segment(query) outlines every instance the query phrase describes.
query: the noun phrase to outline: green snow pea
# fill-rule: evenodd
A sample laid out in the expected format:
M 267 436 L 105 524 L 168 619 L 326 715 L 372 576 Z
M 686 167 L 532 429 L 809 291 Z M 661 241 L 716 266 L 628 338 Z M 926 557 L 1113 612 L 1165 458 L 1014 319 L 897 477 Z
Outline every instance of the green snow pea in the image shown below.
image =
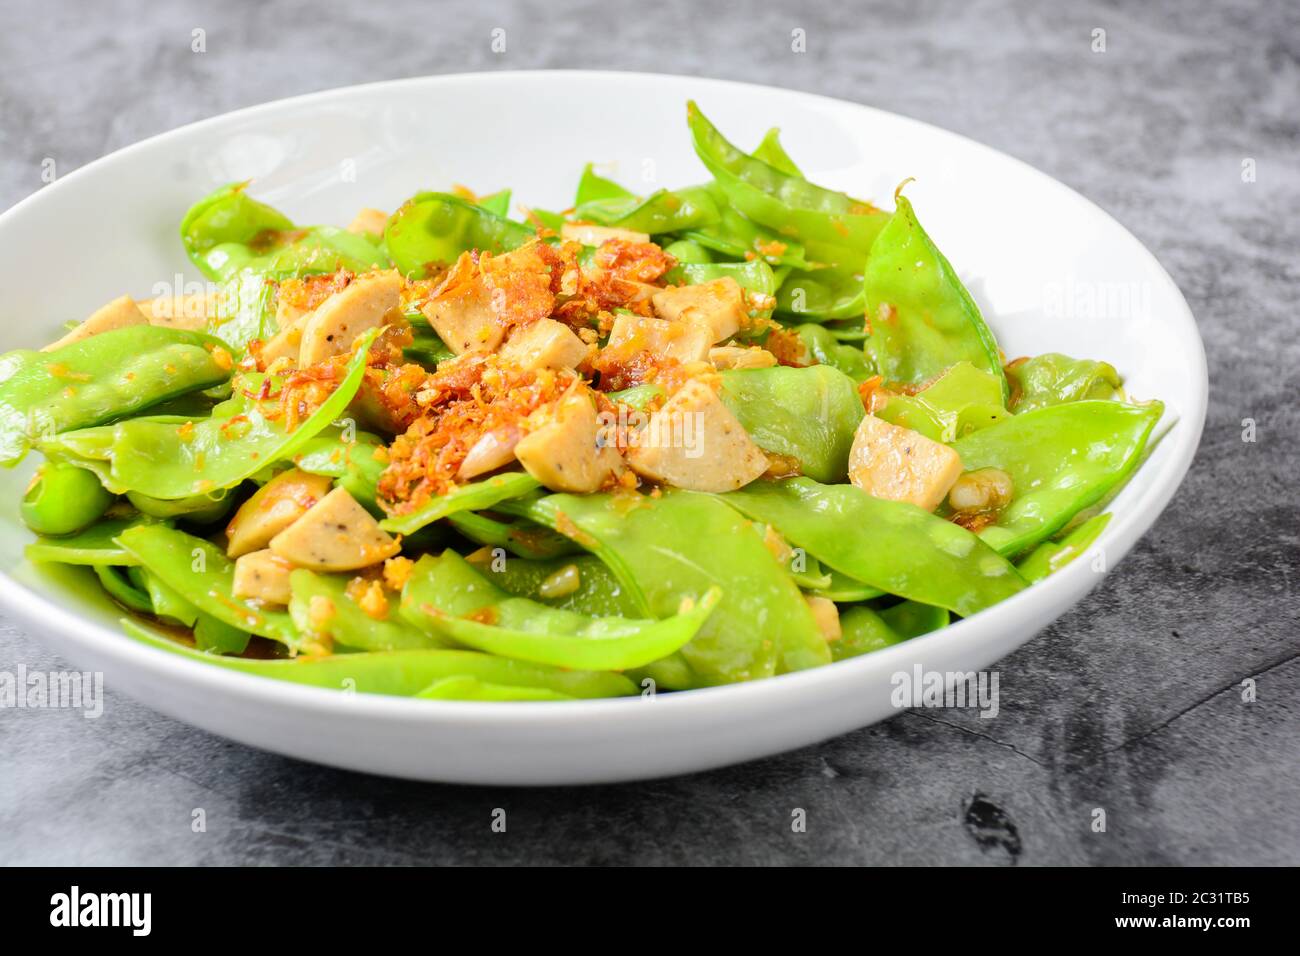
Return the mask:
M 978 535 L 1002 555 L 1013 556 L 1053 535 L 1082 510 L 1097 503 L 1120 484 L 1139 463 L 1151 432 L 1164 410 L 1159 402 L 1139 407 L 1100 399 L 1051 406 L 1012 416 L 955 442 L 952 447 L 959 453 L 965 471 L 997 467 L 1013 479 L 1013 500 L 999 515 L 997 523 L 981 530 Z
M 566 670 L 497 657 L 473 651 L 433 649 L 344 654 L 288 660 L 259 660 L 206 654 L 177 643 L 127 618 L 121 622 L 128 635 L 159 650 L 244 673 L 316 687 L 400 696 L 413 696 L 443 678 L 469 676 L 491 684 L 549 689 L 575 697 L 592 698 L 636 695 L 637 689 L 628 678 L 613 673 Z
M 42 444 L 46 452 L 66 455 L 87 467 L 95 468 L 110 491 L 134 491 L 157 499 L 180 499 L 231 488 L 277 461 L 294 457 L 313 437 L 342 415 L 357 391 L 365 371 L 367 353 L 379 330 L 367 332 L 349 363 L 337 389 L 291 432 L 286 432 L 281 418 L 268 418 L 254 401 L 242 414 L 231 417 L 214 417 L 191 422 L 165 417 L 128 419 L 115 425 L 70 432 Z
M 82 565 L 100 565 L 131 566 L 139 562 L 114 540 L 128 528 L 140 523 L 152 523 L 154 518 L 138 516 L 107 518 L 73 535 L 64 537 L 40 537 L 25 548 L 25 555 L 30 561 Z
M 861 319 L 867 309 L 863 273 L 866 258 L 863 254 L 854 266 L 832 266 L 813 270 L 793 269 L 777 291 L 777 311 L 784 315 L 793 315 L 802 320 L 827 320 L 851 318 Z
M 221 364 L 213 353 L 223 345 L 219 340 L 200 333 L 154 326 L 134 326 L 101 333 L 48 352 L 21 350 L 0 355 L 0 464 L 11 466 L 20 461 L 33 442 L 64 432 L 95 425 L 130 415 L 183 394 L 210 387 L 230 377 L 230 355 Z
M 863 321 L 851 320 L 829 320 L 818 324 L 830 333 L 835 340 L 842 343 L 863 343 L 868 336 Z M 862 344 L 857 344 L 855 348 L 862 349 Z M 870 366 L 869 356 L 866 360 Z
M 1019 562 L 1018 569 L 1024 578 L 1032 583 L 1043 579 L 1068 564 L 1087 551 L 1108 524 L 1111 516 L 1108 512 L 1092 517 L 1058 538 L 1041 544 Z
M 633 197 L 613 197 L 589 201 L 575 207 L 574 216 L 577 220 L 592 222 L 602 226 L 624 229 L 654 235 L 672 232 L 680 232 L 717 222 L 719 218 L 719 210 L 708 188 L 703 185 L 674 190 L 659 189 L 644 199 Z
M 182 241 L 191 260 L 208 278 L 216 280 L 225 278 L 231 273 L 224 270 L 229 258 L 223 247 L 246 247 L 265 236 L 293 230 L 294 224 L 285 216 L 271 207 L 249 197 L 245 191 L 248 181 L 222 186 L 193 205 L 182 219 L 180 230 Z
M 827 586 L 812 589 L 812 595 L 823 597 L 838 603 L 854 603 L 871 600 L 884 595 L 884 591 L 856 580 L 833 569 L 829 569 L 830 582 Z
M 386 651 L 447 646 L 446 642 L 414 627 L 398 614 L 396 602 L 390 602 L 389 613 L 382 619 L 376 619 L 364 611 L 348 593 L 349 575 L 318 574 L 306 569 L 296 569 L 290 575 L 292 594 L 289 606 L 289 613 L 298 631 L 320 639 L 330 639 L 337 644 L 363 651 Z M 314 598 L 325 602 L 333 610 L 327 614 L 312 614 L 311 605 Z
M 104 488 L 96 475 L 90 471 L 70 464 L 46 461 L 36 472 L 21 501 L 20 514 L 25 524 L 37 534 L 51 536 L 69 535 L 81 531 L 100 519 L 116 499 Z
M 831 645 L 833 658 L 837 661 L 859 656 L 946 627 L 949 622 L 949 612 L 945 609 L 910 601 L 905 601 L 879 612 L 864 606 L 849 607 L 840 616 L 842 638 Z
M 433 370 L 442 362 L 454 357 L 455 353 L 446 345 L 438 335 L 431 330 L 417 327 L 413 332 L 413 340 L 411 345 L 404 347 L 403 352 L 405 358 L 423 365 Z
M 506 218 L 451 194 L 423 191 L 406 202 L 390 217 L 385 233 L 385 244 L 395 266 L 405 275 L 424 276 L 431 265 L 453 263 L 464 251 L 477 250 L 497 254 L 515 249 L 534 238 L 536 232 L 532 227 Z
M 746 154 L 727 141 L 702 113 L 694 102 L 688 102 L 688 121 L 697 155 L 714 176 L 730 204 L 750 220 L 806 245 L 811 241 L 853 250 L 865 256 L 890 216 L 870 204 L 841 193 L 819 187 Z
M 234 565 L 218 547 L 205 540 L 159 524 L 136 526 L 123 531 L 117 540 L 143 568 L 203 612 L 225 623 L 247 632 L 272 639 L 295 651 L 313 649 L 315 645 L 300 634 L 287 612 L 265 609 L 233 596 Z
M 1002 382 L 995 376 L 964 361 L 954 365 L 939 378 L 914 395 L 891 395 L 886 405 L 874 414 L 890 423 L 912 429 L 936 441 L 950 443 L 973 432 L 997 423 L 1009 415 L 1002 403 Z
M 652 383 L 647 383 L 619 391 L 607 393 L 607 397 L 614 402 L 626 405 L 637 410 L 645 410 L 652 401 L 666 397 L 664 390 L 659 386 Z
M 551 606 L 595 617 L 618 616 L 633 619 L 646 613 L 637 599 L 622 587 L 617 577 L 598 557 L 585 553 L 540 559 L 502 559 L 470 560 L 481 574 L 507 592 Z M 543 595 L 543 584 L 561 573 L 577 576 L 577 588 L 571 592 L 557 597 Z
M 198 608 L 154 574 L 138 565 L 133 568 L 138 574 L 142 586 L 148 597 L 152 613 L 160 619 L 185 627 L 195 627 L 200 614 Z
M 383 530 L 404 534 L 410 534 L 437 520 L 458 512 L 490 509 L 502 502 L 529 494 L 541 487 L 540 483 L 525 472 L 509 472 L 457 487 L 444 495 L 431 496 L 427 502 L 407 513 L 391 516 L 380 523 Z
M 865 280 L 866 313 L 870 332 L 865 348 L 886 381 L 919 384 L 937 377 L 957 362 L 966 361 L 998 378 L 1004 401 L 1008 395 L 997 342 L 953 268 L 921 227 L 909 201 L 899 194 L 896 213 L 882 231 L 866 263 Z
M 252 637 L 247 631 L 218 619 L 201 611 L 184 597 L 166 584 L 156 575 L 140 567 L 132 567 L 131 571 L 140 573 L 152 610 L 153 615 L 164 621 L 192 629 L 195 645 L 198 650 L 219 654 L 242 654 Z
M 349 442 L 346 431 L 335 426 L 331 426 L 304 445 L 294 460 L 294 465 L 302 471 L 334 478 L 336 486 L 345 488 L 351 496 L 377 517 L 384 516 L 378 502 L 377 483 L 387 465 L 386 457 L 376 457 L 376 453 L 386 445 L 382 438 L 367 432 L 356 432 Z
M 278 330 L 275 301 L 276 284 L 266 275 L 247 268 L 234 274 L 222 284 L 218 295 L 215 315 L 210 317 L 208 323 L 209 332 L 232 348 L 242 352 L 253 339 L 269 340 Z
M 664 251 L 682 265 L 696 265 L 707 264 L 713 262 L 713 257 L 708 248 L 702 244 L 692 239 L 679 239 L 665 247 Z
M 619 184 L 596 173 L 592 163 L 588 163 L 584 168 L 577 187 L 574 202 L 575 208 L 588 203 L 614 199 L 627 199 L 635 196 L 632 192 Z
M 200 611 L 193 626 L 194 639 L 197 650 L 216 655 L 230 654 L 235 655 L 242 654 L 246 650 L 252 635 L 245 631 Z
M 135 585 L 124 572 L 123 568 L 110 565 L 95 565 L 93 569 L 105 591 L 118 603 L 132 610 L 143 613 L 151 613 L 153 608 L 149 595 Z
M 223 518 L 230 510 L 234 502 L 234 497 L 223 492 L 219 497 L 215 498 L 202 494 L 180 499 L 160 499 L 128 490 L 126 494 L 127 500 L 141 513 L 160 519 L 182 519 L 198 524 L 211 524 Z
M 318 273 L 331 273 L 341 269 L 357 272 L 388 268 L 391 262 L 377 244 L 368 236 L 332 226 L 314 226 L 296 229 L 281 238 L 286 241 L 264 254 L 256 255 L 240 264 L 241 270 L 278 277 Z
M 804 175 L 785 150 L 780 141 L 780 130 L 776 127 L 769 129 L 751 155 L 755 158 L 794 178 L 803 179 Z
M 560 233 L 566 220 L 563 214 L 534 207 L 526 209 L 526 217 L 532 227 L 548 230 L 556 235 Z
M 1006 371 L 1012 392 L 1012 407 L 1015 412 L 1021 413 L 1056 404 L 1082 400 L 1117 398 L 1122 381 L 1116 369 L 1108 363 L 1091 360 L 1076 360 L 1059 353 L 1046 353 L 1029 359 L 1008 364 Z
M 508 188 L 478 199 L 478 206 L 498 216 L 508 217 L 510 209 L 510 202 L 513 192 Z
M 832 331 L 821 325 L 813 323 L 805 323 L 794 328 L 802 341 L 809 358 L 819 364 L 834 367 L 860 384 L 872 376 L 873 372 L 861 348 L 843 344 L 837 339 Z
M 314 272 L 332 272 L 340 268 L 361 272 L 388 266 L 387 258 L 369 237 L 331 226 L 297 227 L 281 213 L 245 194 L 246 182 L 226 185 L 193 205 L 181 222 L 181 238 L 191 259 L 210 280 L 227 281 L 244 271 L 262 275 L 293 275 Z
M 601 558 L 644 613 L 663 618 L 676 614 L 683 597 L 698 601 L 712 588 L 721 587 L 722 598 L 710 619 L 680 652 L 690 671 L 676 665 L 670 683 L 664 670 L 655 675 L 661 685 L 672 688 L 740 682 L 820 665 L 829 661 L 829 650 L 798 588 L 749 522 L 710 495 L 672 490 L 657 498 L 633 494 L 554 495 L 506 506 L 562 532 Z
M 442 700 L 511 701 L 571 701 L 579 698 L 545 688 L 513 686 L 482 681 L 474 676 L 463 675 L 439 679 L 423 690 L 412 695 L 416 698 Z
M 717 222 L 684 231 L 684 238 L 699 245 L 731 257 L 742 260 L 757 256 L 772 265 L 785 265 L 802 268 L 809 268 L 804 245 L 789 236 L 778 234 L 753 222 L 729 205 L 721 190 L 715 188 L 714 195 L 719 211 Z
M 717 497 L 750 518 L 774 526 L 788 542 L 806 550 L 824 564 L 856 580 L 899 596 L 970 616 L 1020 591 L 1026 584 L 1010 563 L 969 531 L 910 504 L 872 497 L 852 485 L 825 485 L 802 477 L 775 481 L 761 481 Z
M 694 637 L 718 603 L 722 592 L 716 587 L 705 592 L 694 605 L 662 620 L 641 620 L 618 617 L 594 618 L 511 595 L 491 582 L 450 549 L 437 558 L 426 554 L 417 564 L 403 592 L 401 614 L 415 625 L 473 648 L 516 659 L 558 666 L 598 670 L 621 670 L 644 666 L 674 653 Z
M 848 458 L 854 434 L 865 413 L 854 381 L 838 369 L 824 364 L 804 368 L 778 367 L 722 371 L 721 398 L 758 446 L 768 452 L 795 458 L 803 473 L 825 483 L 846 481 Z
M 831 587 L 833 583 L 832 573 L 823 567 L 818 560 L 801 549 L 791 549 L 791 553 L 783 562 L 787 571 L 798 586 L 804 591 L 815 591 Z M 765 534 L 768 526 L 755 521 L 755 528 L 761 534 Z
M 572 542 L 553 531 L 525 520 L 505 522 L 477 512 L 463 511 L 448 515 L 445 520 L 462 535 L 475 543 L 494 548 L 501 548 L 523 559 L 543 559 L 572 553 L 579 549 Z

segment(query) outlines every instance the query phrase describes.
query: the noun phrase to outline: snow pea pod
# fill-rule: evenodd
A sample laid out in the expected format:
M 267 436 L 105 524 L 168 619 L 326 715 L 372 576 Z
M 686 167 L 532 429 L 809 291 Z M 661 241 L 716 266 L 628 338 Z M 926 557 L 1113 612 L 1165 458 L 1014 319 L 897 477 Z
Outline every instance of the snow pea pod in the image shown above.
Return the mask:
M 253 256 L 239 264 L 241 270 L 264 276 L 284 277 L 315 273 L 330 273 L 343 269 L 357 273 L 390 267 L 391 263 L 381 248 L 368 236 L 337 227 L 324 225 L 296 229 L 284 236 L 287 241 L 267 253 Z
M 149 595 L 137 587 L 123 572 L 121 567 L 109 565 L 94 565 L 93 570 L 107 594 L 118 603 L 129 609 L 143 613 L 150 613 L 153 608 Z
M 205 540 L 159 524 L 135 526 L 124 531 L 116 540 L 147 571 L 203 612 L 233 627 L 277 641 L 295 652 L 317 650 L 316 643 L 308 640 L 299 632 L 287 612 L 265 609 L 233 596 L 234 565 L 219 548 Z
M 854 603 L 871 600 L 884 595 L 884 591 L 856 580 L 833 569 L 829 569 L 830 582 L 827 586 L 812 589 L 811 593 L 815 596 L 823 597 L 838 603 Z
M 387 267 L 388 259 L 369 237 L 333 226 L 296 227 L 286 216 L 246 195 L 247 182 L 226 185 L 193 205 L 181 222 L 181 238 L 191 259 L 210 280 L 226 281 L 246 272 L 260 277 L 332 272 L 340 268 L 358 272 Z
M 721 373 L 723 386 L 719 396 L 762 450 L 798 460 L 802 473 L 827 483 L 845 481 L 854 434 L 865 413 L 854 381 L 838 369 L 825 364 L 802 368 L 780 367 L 728 370 Z
M 218 619 L 210 615 L 199 612 L 193 627 L 195 646 L 197 650 L 216 655 L 232 654 L 236 655 L 244 653 L 252 637 L 248 632 Z
M 288 660 L 260 660 L 204 654 L 169 639 L 127 618 L 121 622 L 128 635 L 160 650 L 243 673 L 315 687 L 399 696 L 413 696 L 443 678 L 469 676 L 492 684 L 550 689 L 579 699 L 636 695 L 637 689 L 626 677 L 614 673 L 567 670 L 502 658 L 473 651 L 433 649 L 344 654 Z
M 691 670 L 687 676 L 679 667 L 674 681 L 690 680 L 692 685 L 714 685 L 756 679 L 824 664 L 831 656 L 807 605 L 795 584 L 748 521 L 710 495 L 672 490 L 657 498 L 634 494 L 554 495 L 506 506 L 563 533 L 601 558 L 644 613 L 664 618 L 676 613 L 684 597 L 699 601 L 710 588 L 721 587 L 722 598 L 710 619 L 680 654 Z M 664 686 L 685 686 L 666 683 L 662 673 L 655 678 Z
M 887 404 L 874 413 L 881 419 L 916 431 L 936 441 L 950 443 L 973 432 L 997 423 L 1009 415 L 1002 403 L 1002 384 L 997 377 L 966 362 L 960 362 L 953 366 L 938 379 L 914 395 L 890 395 Z
M 1017 564 L 1018 569 L 1028 582 L 1036 582 L 1050 575 L 1086 552 L 1108 524 L 1111 516 L 1108 512 L 1092 517 L 1058 539 L 1042 543 Z
M 147 594 L 153 615 L 167 622 L 186 627 L 193 627 L 197 623 L 200 612 L 194 605 L 165 583 L 156 575 L 138 565 L 132 569 L 137 572 L 144 590 Z
M 1108 363 L 1091 360 L 1076 360 L 1059 353 L 1046 353 L 1034 357 L 1011 363 L 1005 368 L 1012 392 L 1011 407 L 1018 413 L 1067 402 L 1094 399 L 1115 399 L 1123 382 L 1116 369 Z
M 126 498 L 139 512 L 161 519 L 182 519 L 195 524 L 211 524 L 223 518 L 234 504 L 234 496 L 223 493 L 214 498 L 207 495 L 198 495 L 177 499 L 159 499 L 128 490 Z
M 574 202 L 575 208 L 588 203 L 613 199 L 626 199 L 635 196 L 632 192 L 614 181 L 595 173 L 593 164 L 589 163 L 584 168 L 577 187 Z
M 680 264 L 686 264 L 697 265 L 710 263 L 714 261 L 713 255 L 706 246 L 692 239 L 679 239 L 664 247 L 664 251 L 671 256 Z
M 438 559 L 428 554 L 420 559 L 403 591 L 401 613 L 407 620 L 421 628 L 473 648 L 511 658 L 550 665 L 595 670 L 621 670 L 643 666 L 678 651 L 697 634 L 721 598 L 720 588 L 709 588 L 692 606 L 679 608 L 675 615 L 661 620 L 614 617 L 595 618 L 510 595 L 493 584 L 454 551 L 447 550 Z
M 794 178 L 805 179 L 804 175 L 786 151 L 780 141 L 780 132 L 778 127 L 770 128 L 753 152 L 753 157 Z
M 661 386 L 652 383 L 647 383 L 619 391 L 607 393 L 607 397 L 614 402 L 622 404 L 637 410 L 643 410 L 656 400 L 665 398 L 666 394 Z
M 714 223 L 719 220 L 719 210 L 707 187 L 696 186 L 675 190 L 660 189 L 643 199 L 632 197 L 612 197 L 586 202 L 576 207 L 574 214 L 576 219 L 595 223 L 599 225 L 655 235 L 672 232 L 680 232 Z
M 778 234 L 751 221 L 727 203 L 725 194 L 717 188 L 714 195 L 718 208 L 718 217 L 716 222 L 683 231 L 685 239 L 717 252 L 739 259 L 761 258 L 772 265 L 784 265 L 805 269 L 810 267 L 804 246 L 790 236 Z
M 361 607 L 349 592 L 350 577 L 346 575 L 317 574 L 304 569 L 296 569 L 290 575 L 292 594 L 288 609 L 296 628 L 327 645 L 329 641 L 362 651 L 386 651 L 448 646 L 446 642 L 413 626 L 398 614 L 393 602 L 389 602 L 383 617 L 377 619 Z
M 856 606 L 845 610 L 840 617 L 842 635 L 840 640 L 832 643 L 832 655 L 836 661 L 858 656 L 946 627 L 949 622 L 949 612 L 945 609 L 910 601 L 905 601 L 879 612 L 864 606 Z
M 646 613 L 639 601 L 624 588 L 610 569 L 596 556 L 584 553 L 541 559 L 476 560 L 471 555 L 471 561 L 485 577 L 509 593 L 555 607 L 595 617 L 612 616 L 635 618 Z M 572 592 L 556 597 L 543 595 L 543 585 L 562 573 L 572 574 L 577 580 L 577 586 Z
M 1008 417 L 997 424 L 974 433 L 952 444 L 967 471 L 996 467 L 1011 476 L 1014 492 L 1011 503 L 998 515 L 997 523 L 981 529 L 979 536 L 1002 555 L 1013 556 L 1053 535 L 1082 510 L 1092 506 L 1118 486 L 1137 466 L 1152 430 L 1164 411 L 1160 402 L 1140 407 L 1099 399 L 1050 406 Z
M 454 357 L 455 353 L 448 347 L 437 334 L 428 329 L 416 327 L 414 331 L 412 344 L 403 348 L 404 357 L 432 369 L 442 362 Z
M 511 189 L 504 189 L 494 193 L 480 198 L 477 204 L 489 212 L 502 217 L 508 217 L 512 193 Z
M 540 482 L 525 472 L 509 472 L 460 486 L 442 495 L 432 496 L 420 506 L 409 512 L 391 516 L 380 523 L 383 530 L 409 535 L 435 521 L 461 511 L 474 511 L 490 509 L 505 501 L 532 493 L 541 487 Z
M 133 575 L 138 574 L 147 596 L 149 607 L 136 609 L 153 615 L 166 623 L 191 628 L 196 648 L 202 652 L 239 654 L 245 651 L 252 635 L 241 628 L 219 620 L 203 612 L 154 574 L 139 566 L 129 568 Z
M 229 378 L 232 358 L 218 339 L 196 332 L 153 326 L 134 326 L 101 333 L 47 352 L 20 350 L 0 355 L 0 464 L 11 467 L 21 459 L 34 441 L 127 416 L 180 395 L 210 387 Z
M 222 284 L 217 300 L 215 315 L 208 320 L 208 331 L 232 348 L 243 351 L 254 338 L 267 341 L 277 332 L 275 283 L 265 274 L 251 269 L 245 269 L 234 274 Z
M 63 537 L 39 537 L 25 548 L 25 555 L 30 561 L 82 565 L 102 565 L 129 566 L 138 564 L 137 560 L 114 540 L 125 530 L 137 524 L 152 523 L 154 519 L 144 516 L 107 518 L 74 535 Z
M 834 266 L 813 270 L 793 269 L 777 291 L 777 312 L 795 316 L 802 320 L 827 320 L 862 317 L 866 309 L 863 270 L 866 258 L 863 254 L 853 266 Z
M 448 515 L 446 521 L 461 534 L 475 543 L 494 548 L 501 548 L 523 559 L 544 559 L 573 553 L 579 550 L 572 542 L 555 532 L 522 519 L 512 523 L 498 520 L 476 512 L 464 511 Z
M 875 498 L 851 485 L 825 485 L 802 477 L 776 481 L 761 481 L 717 497 L 750 518 L 774 526 L 789 543 L 802 547 L 825 565 L 886 592 L 969 616 L 1022 590 L 1026 583 L 1007 561 L 969 531 L 910 504 Z
M 834 367 L 858 383 L 865 381 L 872 376 L 873 372 L 861 348 L 843 344 L 836 338 L 833 332 L 821 325 L 813 323 L 805 323 L 794 328 L 799 335 L 810 359 L 819 364 Z
M 210 279 L 219 280 L 225 278 L 236 270 L 225 271 L 230 254 L 223 247 L 245 247 L 263 235 L 292 230 L 294 226 L 291 220 L 273 208 L 250 197 L 245 192 L 248 181 L 223 185 L 190 207 L 181 222 L 180 231 L 182 241 L 191 260 Z
M 345 430 L 330 425 L 324 432 L 307 442 L 294 460 L 294 465 L 302 471 L 334 478 L 336 486 L 345 488 L 351 496 L 377 517 L 382 517 L 383 513 L 377 499 L 377 485 L 380 477 L 387 466 L 387 458 L 382 451 L 386 443 L 378 436 L 365 432 L 358 432 L 349 440 Z
M 774 167 L 741 151 L 724 138 L 693 102 L 688 102 L 688 121 L 697 155 L 714 176 L 730 204 L 749 219 L 806 245 L 811 240 L 839 247 L 846 247 L 865 255 L 889 218 L 888 214 L 869 204 L 835 191 L 824 189 Z
M 423 191 L 405 203 L 390 217 L 385 233 L 385 244 L 395 266 L 405 275 L 418 277 L 426 275 L 430 266 L 453 263 L 464 251 L 477 250 L 497 254 L 517 248 L 536 236 L 534 228 L 506 218 L 451 194 Z
M 865 347 L 885 381 L 918 384 L 933 379 L 958 362 L 965 361 L 995 376 L 1000 381 L 1004 402 L 1008 394 L 998 346 L 979 309 L 949 263 L 922 228 L 908 199 L 896 196 L 897 210 L 872 248 L 865 269 L 866 312 L 870 334 Z
M 134 491 L 159 499 L 179 499 L 231 488 L 277 461 L 294 457 L 311 439 L 344 413 L 361 383 L 366 367 L 367 353 L 379 330 L 371 330 L 360 341 L 336 390 L 292 431 L 286 431 L 282 417 L 269 418 L 254 401 L 239 415 L 178 422 L 174 417 L 128 419 L 115 425 L 71 432 L 41 444 L 46 452 L 67 455 L 78 464 L 96 469 L 108 489 L 117 492 Z
M 571 701 L 579 698 L 545 688 L 513 686 L 488 682 L 469 675 L 441 678 L 428 687 L 412 696 L 416 698 L 438 700 L 469 700 L 502 702 L 509 701 Z

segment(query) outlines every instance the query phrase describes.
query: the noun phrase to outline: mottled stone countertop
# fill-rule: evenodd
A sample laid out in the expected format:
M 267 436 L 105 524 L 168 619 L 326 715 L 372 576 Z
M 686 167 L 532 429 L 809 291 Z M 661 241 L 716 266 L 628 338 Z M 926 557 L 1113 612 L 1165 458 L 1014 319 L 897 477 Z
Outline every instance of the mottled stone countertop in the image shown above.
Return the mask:
M 321 768 L 245 748 L 183 725 L 110 691 L 101 719 L 61 710 L 0 712 L 0 863 L 991 863 L 1300 863 L 1300 694 L 1296 397 L 1300 396 L 1300 167 L 1300 6 L 1281 3 L 1150 2 L 1140 3 L 936 3 L 732 5 L 701 18 L 694 3 L 669 0 L 621 17 L 609 2 L 550 5 L 492 0 L 432 5 L 198 4 L 46 3 L 37 7 L 4 1 L 0 43 L 0 209 L 38 189 L 45 156 L 67 171 L 147 135 L 266 99 L 372 80 L 430 73 L 574 66 L 665 71 L 773 83 L 868 103 L 953 129 L 1025 160 L 1098 202 L 1153 250 L 1188 297 L 1208 349 L 1212 397 L 1204 437 L 1189 477 L 1153 530 L 1091 596 L 1000 666 L 1002 706 L 995 722 L 969 711 L 917 712 L 791 754 L 686 778 L 588 789 L 506 790 L 406 783 Z M 41 642 L 0 622 L 0 669 L 58 667 Z M 509 30 L 508 53 L 493 54 L 489 34 L 498 25 Z M 790 53 L 792 29 L 806 30 L 807 55 Z M 491 812 L 508 809 L 508 832 L 492 833 Z M 791 832 L 791 809 L 807 811 L 807 832 Z M 1106 833 L 1091 830 L 1094 808 L 1107 810 Z M 193 29 L 205 30 L 207 52 L 191 52 Z M 191 832 L 194 809 L 206 811 L 206 833 Z M 1254 678 L 1258 699 L 1242 701 L 1243 679 Z M 1243 419 L 1256 422 L 1256 442 L 1242 441 Z M 1105 30 L 1106 52 L 1092 52 L 1096 29 Z M 1245 159 L 1254 159 L 1255 181 L 1242 182 Z

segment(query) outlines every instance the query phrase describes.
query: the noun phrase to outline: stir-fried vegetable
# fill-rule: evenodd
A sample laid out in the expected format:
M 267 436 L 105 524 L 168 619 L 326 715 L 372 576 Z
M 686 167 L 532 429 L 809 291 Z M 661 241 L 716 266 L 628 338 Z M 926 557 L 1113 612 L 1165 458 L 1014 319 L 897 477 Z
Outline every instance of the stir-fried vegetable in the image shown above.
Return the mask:
M 1142 460 L 1163 407 L 1129 402 L 1113 365 L 1051 353 L 1005 362 L 988 324 L 903 195 L 892 212 L 810 182 L 771 129 L 751 154 L 731 144 L 692 102 L 686 126 L 709 181 L 639 194 L 586 166 L 567 213 L 533 209 L 511 219 L 512 192 L 420 191 L 393 212 L 363 208 L 348 227 L 301 226 L 233 183 L 198 201 L 181 222 L 183 248 L 214 290 L 172 301 L 119 295 L 44 350 L 0 355 L 0 464 L 15 466 L 32 447 L 44 453 L 19 509 L 36 536 L 28 560 L 73 565 L 130 613 L 126 633 L 162 651 L 262 678 L 427 700 L 553 702 L 675 691 L 772 677 L 883 650 L 982 611 L 1040 581 L 1100 542 L 1109 516 L 1097 513 Z

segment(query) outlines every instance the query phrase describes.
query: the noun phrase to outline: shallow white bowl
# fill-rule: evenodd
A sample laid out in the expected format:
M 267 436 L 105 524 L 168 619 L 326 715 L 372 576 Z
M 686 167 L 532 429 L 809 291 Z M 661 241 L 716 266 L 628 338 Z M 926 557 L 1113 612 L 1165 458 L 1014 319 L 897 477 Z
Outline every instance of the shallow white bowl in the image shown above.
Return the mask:
M 1204 420 L 1208 385 L 1203 348 L 1187 305 L 1167 273 L 1133 236 L 1090 202 L 1041 173 L 987 147 L 916 121 L 850 103 L 770 88 L 718 81 L 627 73 L 533 72 L 434 77 L 355 87 L 265 104 L 185 127 L 116 152 L 52 184 L 0 216 L 0 352 L 49 342 L 61 324 L 126 291 L 142 298 L 178 274 L 197 282 L 177 239 L 178 220 L 193 201 L 221 183 L 253 177 L 251 191 L 301 222 L 346 223 L 362 205 L 391 209 L 416 190 L 465 183 L 482 192 L 513 186 L 517 201 L 564 209 L 587 160 L 641 192 L 707 179 L 690 146 L 683 103 L 693 97 L 733 142 L 751 147 L 772 124 L 812 180 L 889 206 L 895 184 L 914 175 L 908 193 L 923 222 L 978 298 L 1008 356 L 1048 351 L 1109 360 L 1125 375 L 1132 395 L 1162 399 L 1178 422 L 1110 508 L 1115 516 L 1098 543 L 1111 569 L 1167 505 L 1193 457 Z M 120 632 L 115 610 L 87 574 L 26 564 L 21 552 L 31 537 L 16 515 L 30 461 L 0 481 L 0 597 L 7 611 L 79 668 L 103 670 L 109 686 L 179 719 L 254 746 L 326 764 L 408 778 L 478 783 L 549 784 L 629 780 L 704 769 L 790 750 L 891 716 L 891 676 L 900 671 L 968 671 L 990 666 L 1068 609 L 1101 579 L 1090 560 L 1080 560 L 1003 604 L 943 631 L 852 661 L 751 684 L 630 700 L 503 704 L 407 700 L 291 686 L 202 665 L 137 644 Z

